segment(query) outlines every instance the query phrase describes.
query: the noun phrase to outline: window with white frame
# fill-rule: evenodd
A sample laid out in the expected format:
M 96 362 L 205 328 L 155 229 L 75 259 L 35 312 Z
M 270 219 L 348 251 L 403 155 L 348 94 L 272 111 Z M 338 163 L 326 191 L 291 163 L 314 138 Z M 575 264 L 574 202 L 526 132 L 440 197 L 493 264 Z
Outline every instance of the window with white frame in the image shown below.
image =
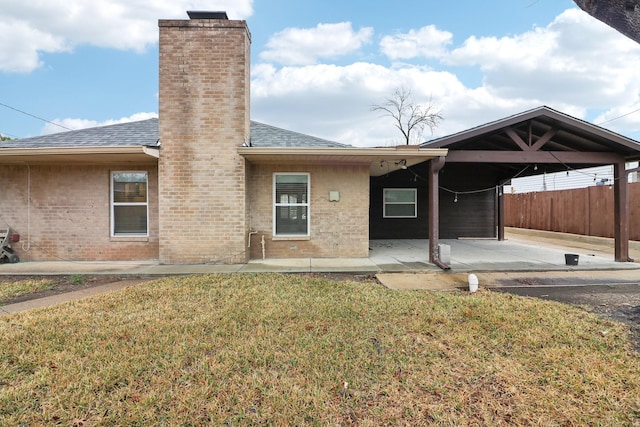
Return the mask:
M 309 173 L 276 173 L 274 176 L 274 228 L 273 232 L 274 236 L 309 236 Z
M 400 189 L 394 188 L 383 189 L 383 218 L 417 218 L 417 189 L 413 188 L 404 188 Z
M 137 171 L 128 171 L 126 172 L 112 172 L 111 177 L 111 232 L 112 236 L 148 236 L 148 215 L 147 172 Z

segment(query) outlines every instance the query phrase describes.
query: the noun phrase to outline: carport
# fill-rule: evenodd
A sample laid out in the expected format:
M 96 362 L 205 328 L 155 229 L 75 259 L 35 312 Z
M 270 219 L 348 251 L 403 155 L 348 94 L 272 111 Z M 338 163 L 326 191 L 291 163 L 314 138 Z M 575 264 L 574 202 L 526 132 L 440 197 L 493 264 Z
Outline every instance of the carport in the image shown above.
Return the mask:
M 494 232 L 498 240 L 504 240 L 504 213 L 503 186 L 516 177 L 536 175 L 541 171 L 556 172 L 613 164 L 614 172 L 615 262 L 631 262 L 629 255 L 629 204 L 626 162 L 640 160 L 640 143 L 600 127 L 559 112 L 548 107 L 544 106 L 422 144 L 422 148 L 448 148 L 448 154 L 428 161 L 427 173 L 428 194 L 429 261 L 443 268 L 449 268 L 441 260 L 438 251 L 443 214 L 441 210 L 442 196 L 442 174 L 445 168 L 452 167 L 455 172 L 457 184 L 465 186 L 459 190 L 447 187 L 446 191 L 455 193 L 455 203 L 459 194 L 474 194 L 473 185 L 478 181 L 477 174 L 479 170 L 492 171 L 487 175 L 492 180 L 496 195 Z M 476 212 L 483 212 L 479 207 Z M 458 213 L 462 208 L 458 206 Z

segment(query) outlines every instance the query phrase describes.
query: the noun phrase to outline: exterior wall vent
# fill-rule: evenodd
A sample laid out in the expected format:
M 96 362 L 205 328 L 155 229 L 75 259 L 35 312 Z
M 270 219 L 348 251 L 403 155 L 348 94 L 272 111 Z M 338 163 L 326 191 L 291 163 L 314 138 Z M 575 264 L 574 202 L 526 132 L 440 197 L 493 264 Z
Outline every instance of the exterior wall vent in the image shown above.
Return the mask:
M 186 11 L 190 19 L 207 19 L 224 20 L 228 20 L 227 12 L 222 11 Z

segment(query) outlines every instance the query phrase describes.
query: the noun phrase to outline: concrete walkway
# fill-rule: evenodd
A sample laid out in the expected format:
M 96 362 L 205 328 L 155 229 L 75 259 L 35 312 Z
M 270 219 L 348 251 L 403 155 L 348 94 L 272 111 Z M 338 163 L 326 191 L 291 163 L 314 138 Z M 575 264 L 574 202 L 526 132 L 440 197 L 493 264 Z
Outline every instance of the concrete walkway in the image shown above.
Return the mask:
M 640 262 L 620 263 L 613 261 L 613 239 L 594 238 L 556 233 L 534 232 L 530 230 L 508 229 L 506 241 L 485 239 L 441 240 L 451 248 L 451 271 L 445 272 L 428 262 L 428 240 L 371 240 L 370 258 L 346 258 L 253 260 L 246 264 L 228 265 L 162 265 L 155 261 L 141 262 L 27 262 L 0 265 L 0 275 L 110 275 L 151 278 L 159 276 L 192 274 L 274 272 L 293 273 L 345 273 L 374 274 L 387 288 L 400 290 L 419 289 L 442 290 L 467 288 L 467 275 L 472 272 L 478 276 L 481 287 L 521 284 L 529 286 L 538 284 L 547 285 L 574 283 L 640 283 Z M 0 307 L 0 315 L 41 307 L 121 289 L 140 282 L 127 280 L 106 285 L 32 301 Z M 578 266 L 567 266 L 564 256 L 567 252 L 579 256 Z M 630 256 L 640 260 L 640 242 L 631 242 Z
M 309 258 L 252 260 L 245 264 L 224 265 L 216 264 L 163 265 L 155 261 L 80 262 L 62 261 L 21 262 L 16 264 L 0 264 L 0 275 L 60 275 L 89 274 L 147 276 L 214 273 L 261 272 L 340 272 L 374 274 L 382 272 L 411 272 L 440 271 L 438 267 L 428 262 L 428 240 L 371 240 L 369 258 Z M 622 263 L 613 261 L 613 239 L 597 238 L 556 233 L 535 232 L 530 230 L 508 229 L 505 242 L 492 239 L 477 239 L 441 240 L 440 243 L 449 246 L 451 254 L 451 272 L 508 271 L 560 271 L 640 269 L 640 262 Z M 564 257 L 566 253 L 579 255 L 578 266 L 567 266 Z M 640 242 L 631 242 L 630 255 L 640 261 Z

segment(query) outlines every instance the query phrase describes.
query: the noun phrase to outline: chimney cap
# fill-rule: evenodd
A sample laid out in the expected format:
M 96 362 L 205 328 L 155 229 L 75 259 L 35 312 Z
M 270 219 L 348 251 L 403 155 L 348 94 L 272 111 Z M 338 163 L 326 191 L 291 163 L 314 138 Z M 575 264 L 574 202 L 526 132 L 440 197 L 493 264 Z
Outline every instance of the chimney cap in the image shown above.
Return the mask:
M 209 19 L 228 20 L 227 12 L 223 11 L 186 11 L 190 19 Z

